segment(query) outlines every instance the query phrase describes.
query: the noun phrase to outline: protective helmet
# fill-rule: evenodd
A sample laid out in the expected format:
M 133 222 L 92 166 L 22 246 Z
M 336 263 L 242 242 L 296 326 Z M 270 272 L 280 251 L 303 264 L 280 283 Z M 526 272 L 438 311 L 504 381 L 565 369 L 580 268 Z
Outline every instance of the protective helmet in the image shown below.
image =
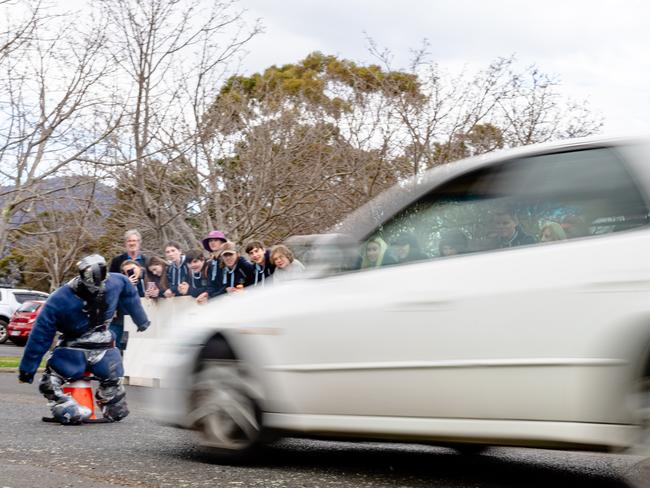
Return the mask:
M 77 263 L 77 265 L 81 281 L 88 290 L 93 293 L 97 292 L 101 287 L 106 279 L 107 275 L 107 268 L 105 259 L 101 255 L 93 254 L 85 257 Z

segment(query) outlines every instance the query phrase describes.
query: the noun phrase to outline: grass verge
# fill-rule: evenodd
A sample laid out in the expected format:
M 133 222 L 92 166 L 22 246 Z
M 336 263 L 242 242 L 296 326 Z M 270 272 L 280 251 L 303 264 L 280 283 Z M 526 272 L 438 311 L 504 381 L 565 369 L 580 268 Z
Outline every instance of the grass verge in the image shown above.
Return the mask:
M 4 357 L 0 356 L 0 368 L 18 368 L 21 358 L 19 357 Z M 45 361 L 42 361 L 39 367 L 41 368 L 45 367 Z

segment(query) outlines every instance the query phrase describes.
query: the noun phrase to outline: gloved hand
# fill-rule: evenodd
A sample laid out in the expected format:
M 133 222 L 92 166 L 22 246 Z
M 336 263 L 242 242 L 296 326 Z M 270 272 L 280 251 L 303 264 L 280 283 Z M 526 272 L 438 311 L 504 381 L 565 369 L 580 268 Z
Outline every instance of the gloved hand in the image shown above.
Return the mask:
M 24 371 L 20 370 L 19 369 L 18 379 L 20 383 L 27 383 L 31 384 L 33 381 L 34 377 L 34 373 L 28 373 Z
M 145 331 L 151 324 L 150 320 L 149 322 L 148 320 L 145 324 L 139 325 L 137 327 L 137 331 L 140 332 Z

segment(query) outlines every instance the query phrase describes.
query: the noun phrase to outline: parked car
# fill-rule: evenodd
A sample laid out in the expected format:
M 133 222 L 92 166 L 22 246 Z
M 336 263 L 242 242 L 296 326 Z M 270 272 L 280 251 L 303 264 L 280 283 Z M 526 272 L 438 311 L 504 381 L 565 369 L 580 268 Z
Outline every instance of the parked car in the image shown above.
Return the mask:
M 0 344 L 4 343 L 8 340 L 7 325 L 15 311 L 25 302 L 31 300 L 46 300 L 49 294 L 34 290 L 3 287 L 0 286 Z
M 24 302 L 13 315 L 7 327 L 7 334 L 10 341 L 19 346 L 25 346 L 37 317 L 46 301 L 42 300 Z
M 172 330 L 157 359 L 163 387 L 154 392 L 153 412 L 160 421 L 197 431 L 199 441 L 223 457 L 244 455 L 261 442 L 276 435 L 423 442 L 467 448 L 501 445 L 594 449 L 624 449 L 648 445 L 650 422 L 650 186 L 650 142 L 601 139 L 571 141 L 500 152 L 441 166 L 414 180 L 401 183 L 352 214 L 309 252 L 316 260 L 306 264 L 318 273 L 311 278 L 219 298 L 202 307 L 192 329 Z M 418 253 L 406 254 L 374 245 L 374 256 L 392 254 L 391 264 L 355 270 L 369 240 L 380 235 L 384 242 L 420 248 Z

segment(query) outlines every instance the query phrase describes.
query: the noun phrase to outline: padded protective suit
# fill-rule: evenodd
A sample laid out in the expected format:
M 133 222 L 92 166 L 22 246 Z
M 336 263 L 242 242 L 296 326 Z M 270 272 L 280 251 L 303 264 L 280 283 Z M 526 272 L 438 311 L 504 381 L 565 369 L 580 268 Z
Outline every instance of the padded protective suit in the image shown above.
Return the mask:
M 37 319 L 25 349 L 19 370 L 27 374 L 33 374 L 53 340 L 57 331 L 61 333 L 59 343 L 48 359 L 46 369 L 39 386 L 41 393 L 49 400 L 53 415 L 62 423 L 80 423 L 89 415 L 62 391 L 63 383 L 81 379 L 87 370 L 101 381 L 96 396 L 104 416 L 112 420 L 119 420 L 128 414 L 125 399 L 125 392 L 121 382 L 124 372 L 120 352 L 113 344 L 114 340 L 108 329 L 108 324 L 118 308 L 131 316 L 139 330 L 144 330 L 150 325 L 135 288 L 122 274 L 109 273 L 99 296 L 101 306 L 92 308 L 94 298 L 88 295 L 86 300 L 76 291 L 78 282 L 74 280 L 55 291 L 48 299 Z M 93 319 L 91 309 L 101 315 Z

